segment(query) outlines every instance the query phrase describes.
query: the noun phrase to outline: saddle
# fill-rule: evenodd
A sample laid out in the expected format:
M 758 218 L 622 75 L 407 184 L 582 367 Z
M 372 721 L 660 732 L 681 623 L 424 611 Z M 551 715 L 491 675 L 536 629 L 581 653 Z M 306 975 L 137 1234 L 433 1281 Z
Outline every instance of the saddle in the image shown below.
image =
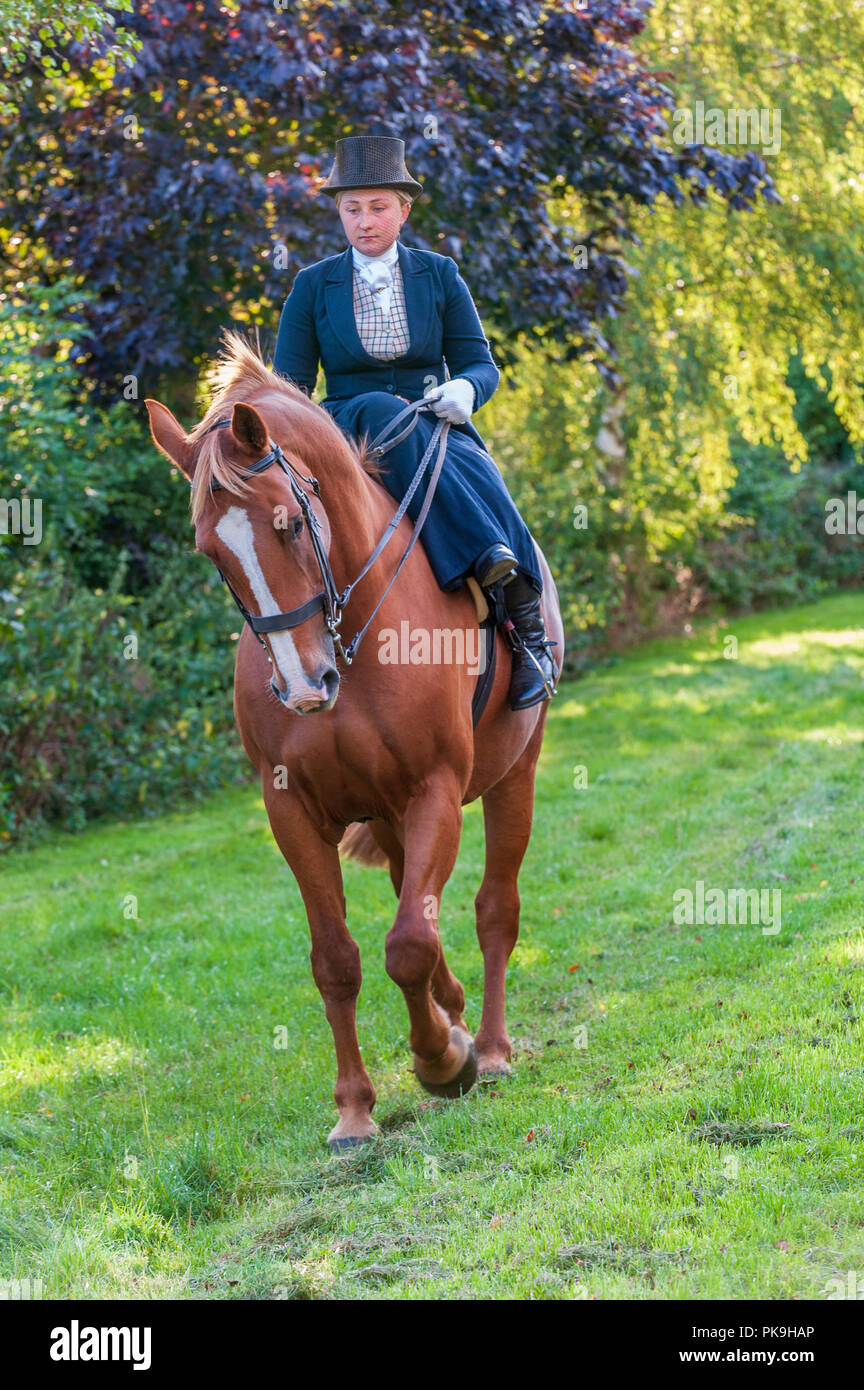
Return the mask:
M 486 622 L 490 615 L 489 605 L 486 597 L 482 589 L 476 579 L 472 576 L 468 576 L 465 580 L 474 602 L 477 619 L 481 625 Z

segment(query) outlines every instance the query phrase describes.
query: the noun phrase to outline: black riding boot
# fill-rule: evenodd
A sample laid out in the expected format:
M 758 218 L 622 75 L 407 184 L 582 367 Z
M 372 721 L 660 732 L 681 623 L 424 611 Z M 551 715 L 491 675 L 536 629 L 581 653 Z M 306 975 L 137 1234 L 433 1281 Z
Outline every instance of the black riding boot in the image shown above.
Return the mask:
M 524 709 L 551 698 L 554 693 L 558 673 L 552 654 L 553 643 L 549 642 L 541 612 L 539 594 L 524 574 L 518 571 L 514 577 L 503 584 L 494 586 L 496 605 L 499 609 L 502 603 L 508 620 L 504 625 L 510 640 L 512 652 L 512 670 L 509 697 L 510 707 L 515 710 Z

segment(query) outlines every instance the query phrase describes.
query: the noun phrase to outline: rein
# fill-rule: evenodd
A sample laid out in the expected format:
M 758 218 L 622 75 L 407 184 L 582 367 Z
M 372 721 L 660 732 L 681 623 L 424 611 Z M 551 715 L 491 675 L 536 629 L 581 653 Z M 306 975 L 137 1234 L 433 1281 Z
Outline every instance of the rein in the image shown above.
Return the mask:
M 318 611 L 322 611 L 335 648 L 347 665 L 351 664 L 361 641 L 393 585 L 419 536 L 429 511 L 444 463 L 449 425 L 446 420 L 439 420 L 412 480 L 393 517 L 358 575 L 340 593 L 337 589 L 318 521 L 302 483 L 308 485 L 321 500 L 320 484 L 316 478 L 302 475 L 277 444 L 268 438 L 271 450 L 246 471 L 244 477 L 254 476 L 277 463 L 285 472 L 309 530 L 314 552 L 324 587 L 322 591 L 292 610 L 269 616 L 257 616 L 250 613 L 222 572 L 218 571 L 243 617 L 262 646 L 266 647 L 262 634 L 290 629 L 298 626 Z M 354 635 L 345 647 L 341 641 L 340 622 L 352 593 L 380 556 L 403 518 L 437 446 L 438 451 L 430 480 L 411 536 L 397 567 L 366 623 Z M 432 408 L 425 400 L 410 403 L 392 418 L 369 446 L 369 454 L 381 457 L 410 434 L 415 427 L 421 411 Z M 212 424 L 205 433 L 231 426 L 231 418 L 223 418 Z M 393 438 L 387 439 L 393 428 L 407 419 L 407 425 Z M 211 482 L 211 490 L 224 490 L 221 483 Z

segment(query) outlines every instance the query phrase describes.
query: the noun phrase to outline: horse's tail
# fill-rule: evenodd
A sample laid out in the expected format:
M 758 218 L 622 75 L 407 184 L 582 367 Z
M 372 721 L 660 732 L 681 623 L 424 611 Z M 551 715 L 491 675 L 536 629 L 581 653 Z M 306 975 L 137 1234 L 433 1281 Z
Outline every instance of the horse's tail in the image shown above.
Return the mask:
M 340 853 L 343 858 L 351 859 L 368 866 L 386 867 L 388 863 L 387 855 L 381 848 L 365 823 L 356 822 L 349 825 L 344 834 L 340 843 Z

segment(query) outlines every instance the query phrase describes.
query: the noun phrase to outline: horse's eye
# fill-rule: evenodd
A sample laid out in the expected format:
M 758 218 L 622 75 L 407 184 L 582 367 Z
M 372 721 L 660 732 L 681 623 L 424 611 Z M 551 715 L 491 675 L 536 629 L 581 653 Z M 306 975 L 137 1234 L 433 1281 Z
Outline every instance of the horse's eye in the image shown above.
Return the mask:
M 299 535 L 303 528 L 303 520 L 302 516 L 297 516 L 294 520 L 291 533 L 292 539 L 296 539 Z

